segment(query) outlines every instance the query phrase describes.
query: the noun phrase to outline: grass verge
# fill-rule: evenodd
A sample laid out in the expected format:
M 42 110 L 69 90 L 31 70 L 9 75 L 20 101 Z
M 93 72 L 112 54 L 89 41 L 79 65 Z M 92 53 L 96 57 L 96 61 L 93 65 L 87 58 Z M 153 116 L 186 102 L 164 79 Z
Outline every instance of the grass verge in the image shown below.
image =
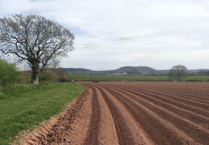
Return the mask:
M 39 123 L 51 117 L 58 113 L 64 108 L 67 103 L 76 98 L 81 94 L 83 90 L 83 86 L 79 84 L 73 83 L 50 83 L 46 85 L 32 85 L 34 84 L 26 85 L 15 85 L 12 89 L 2 92 L 1 93 L 2 98 L 0 98 L 0 145 L 6 145 L 10 142 L 15 140 L 15 136 L 17 136 L 22 131 L 32 127 L 35 125 L 39 125 Z

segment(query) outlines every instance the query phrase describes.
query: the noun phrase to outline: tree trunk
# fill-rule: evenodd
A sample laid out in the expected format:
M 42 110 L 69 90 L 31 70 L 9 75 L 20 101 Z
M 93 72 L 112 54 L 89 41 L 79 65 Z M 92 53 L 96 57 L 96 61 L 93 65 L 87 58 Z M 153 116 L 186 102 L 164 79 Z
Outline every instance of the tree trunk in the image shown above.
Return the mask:
M 39 82 L 39 74 L 38 72 L 37 76 L 36 76 L 34 81 L 33 84 L 37 84 L 38 86 Z
M 38 85 L 39 83 L 38 79 L 39 81 L 39 66 L 37 65 L 35 66 L 33 66 L 32 69 L 32 74 L 31 83 L 36 84 Z

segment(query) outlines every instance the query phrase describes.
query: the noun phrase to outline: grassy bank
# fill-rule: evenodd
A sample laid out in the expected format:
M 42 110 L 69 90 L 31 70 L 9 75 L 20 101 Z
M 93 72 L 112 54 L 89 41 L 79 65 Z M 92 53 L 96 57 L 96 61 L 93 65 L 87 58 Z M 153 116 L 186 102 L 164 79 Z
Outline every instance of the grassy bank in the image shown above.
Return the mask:
M 34 126 L 56 114 L 63 109 L 66 104 L 77 97 L 81 94 L 83 90 L 83 86 L 79 84 L 73 83 L 50 83 L 46 85 L 39 85 L 39 86 L 31 84 L 29 85 L 15 85 L 12 90 L 8 90 L 0 94 L 0 145 L 4 145 L 8 144 L 11 140 L 13 140 L 16 135 L 22 131 Z
M 90 80 L 95 81 L 93 80 L 98 80 L 103 81 L 101 80 L 110 81 L 120 81 L 124 80 L 141 81 L 145 80 L 150 81 L 163 81 L 168 80 L 169 82 L 170 78 L 169 80 L 168 76 L 120 76 L 104 75 L 66 75 L 67 78 L 73 80 Z M 209 79 L 209 76 L 188 76 L 187 78 L 183 78 L 182 81 L 195 80 L 203 80 L 205 81 Z M 178 80 L 176 79 L 171 79 L 171 80 L 176 81 Z

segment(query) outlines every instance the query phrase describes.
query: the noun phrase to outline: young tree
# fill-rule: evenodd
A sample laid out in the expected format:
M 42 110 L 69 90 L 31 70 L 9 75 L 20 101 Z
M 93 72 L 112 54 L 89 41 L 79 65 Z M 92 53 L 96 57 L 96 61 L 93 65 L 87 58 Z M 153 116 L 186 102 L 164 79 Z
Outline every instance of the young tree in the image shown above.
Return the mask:
M 181 65 L 175 65 L 177 66 L 173 66 L 169 72 L 168 74 L 169 78 L 177 78 L 178 80 L 179 82 L 182 77 L 187 77 L 187 68 L 185 66 Z
M 74 35 L 67 29 L 57 23 L 47 19 L 41 16 L 35 15 L 24 15 L 26 16 L 16 14 L 11 17 L 5 18 L 0 18 L 0 51 L 4 55 L 13 55 L 18 58 L 17 62 L 20 63 L 24 61 L 29 65 L 32 70 L 32 75 L 31 82 L 38 85 L 38 80 L 40 71 L 43 71 L 46 66 L 52 61 L 56 60 L 56 61 L 64 56 L 67 56 L 68 52 L 72 51 L 74 50 L 73 43 L 74 39 Z

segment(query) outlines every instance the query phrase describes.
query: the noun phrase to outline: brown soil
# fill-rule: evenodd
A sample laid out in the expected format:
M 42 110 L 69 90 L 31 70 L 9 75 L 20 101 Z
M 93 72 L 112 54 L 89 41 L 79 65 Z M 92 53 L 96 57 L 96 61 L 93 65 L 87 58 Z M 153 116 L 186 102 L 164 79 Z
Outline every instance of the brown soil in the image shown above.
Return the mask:
M 50 119 L 30 134 L 20 140 L 20 144 L 27 145 L 43 144 L 46 145 L 60 144 L 65 145 L 69 144 L 76 145 L 84 144 L 101 145 L 184 145 L 209 145 L 209 83 L 182 83 L 162 82 L 112 83 L 88 83 L 80 83 L 85 86 L 85 88 L 82 94 L 77 99 L 73 101 L 58 115 Z

